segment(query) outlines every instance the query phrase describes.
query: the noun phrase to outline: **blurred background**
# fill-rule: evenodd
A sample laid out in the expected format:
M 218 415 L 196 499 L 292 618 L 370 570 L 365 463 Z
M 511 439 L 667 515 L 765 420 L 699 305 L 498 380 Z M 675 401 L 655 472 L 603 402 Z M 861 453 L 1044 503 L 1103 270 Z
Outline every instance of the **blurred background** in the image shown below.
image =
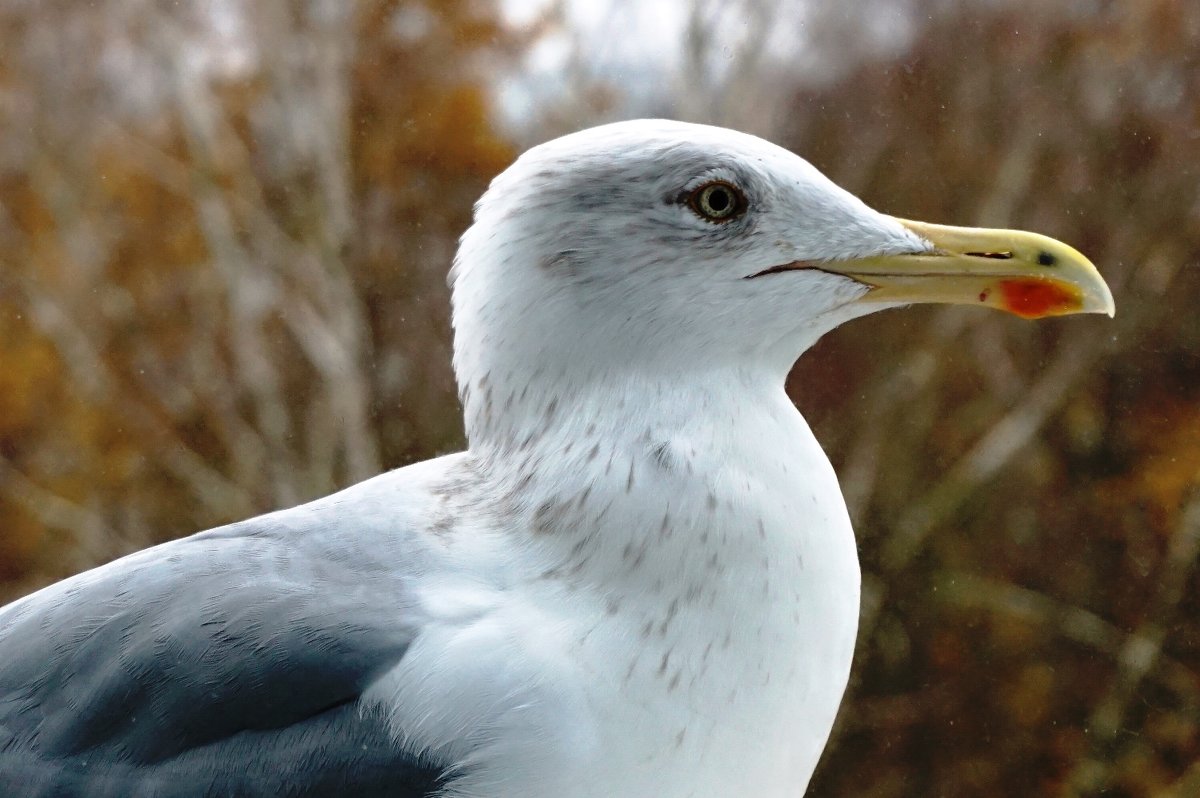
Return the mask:
M 0 0 L 0 601 L 154 542 L 312 498 L 379 472 L 464 445 L 452 374 L 446 272 L 476 196 L 521 149 L 562 133 L 616 118 L 663 115 L 747 129 L 795 150 L 881 211 L 932 222 L 1030 228 L 1069 241 L 1096 261 L 1115 292 L 1119 314 L 1033 323 L 987 311 L 925 307 L 875 316 L 832 333 L 798 364 L 788 387 L 838 467 L 858 533 L 865 574 L 863 620 L 852 685 L 810 796 L 1200 796 L 1200 318 L 1200 4 L 1186 0 L 722 0 L 662 0 L 608 4 L 586 0 L 183 1 Z

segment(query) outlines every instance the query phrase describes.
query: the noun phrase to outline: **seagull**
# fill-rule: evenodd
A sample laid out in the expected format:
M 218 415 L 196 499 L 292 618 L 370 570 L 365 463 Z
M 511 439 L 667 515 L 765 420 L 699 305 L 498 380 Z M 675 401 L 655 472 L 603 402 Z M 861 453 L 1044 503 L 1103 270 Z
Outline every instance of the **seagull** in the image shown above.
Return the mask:
M 451 270 L 455 365 L 468 443 L 467 450 L 393 470 L 321 499 L 149 548 L 42 589 L 0 609 L 0 794 L 18 796 L 436 796 L 443 798 L 780 797 L 802 795 L 826 743 L 849 675 L 859 614 L 860 568 L 848 513 L 831 464 L 782 387 L 790 367 L 823 333 L 875 310 L 922 302 L 980 305 L 1031 317 L 1114 311 L 1112 296 L 1093 264 L 1070 246 L 1034 233 L 949 227 L 903 220 L 874 211 L 789 151 L 743 132 L 673 121 L 637 119 L 584 130 L 532 148 L 495 179 L 478 203 Z

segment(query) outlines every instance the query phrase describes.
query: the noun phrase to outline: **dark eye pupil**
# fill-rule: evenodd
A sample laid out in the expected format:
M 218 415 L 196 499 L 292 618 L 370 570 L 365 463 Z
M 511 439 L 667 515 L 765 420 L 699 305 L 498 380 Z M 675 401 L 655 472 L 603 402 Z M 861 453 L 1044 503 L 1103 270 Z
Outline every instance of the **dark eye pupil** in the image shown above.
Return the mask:
M 696 189 L 686 197 L 686 202 L 697 215 L 710 222 L 725 222 L 740 214 L 745 208 L 745 200 L 738 188 L 723 181 L 714 181 Z
M 727 191 L 721 188 L 715 188 L 710 190 L 707 200 L 710 208 L 714 211 L 719 213 L 725 211 L 730 205 L 730 197 Z

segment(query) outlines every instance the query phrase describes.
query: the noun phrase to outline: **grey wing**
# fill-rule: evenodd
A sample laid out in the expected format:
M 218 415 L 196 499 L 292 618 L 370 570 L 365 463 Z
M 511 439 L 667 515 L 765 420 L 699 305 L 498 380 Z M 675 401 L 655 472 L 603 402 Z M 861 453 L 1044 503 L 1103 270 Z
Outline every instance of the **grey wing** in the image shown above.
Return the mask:
M 276 516 L 266 516 L 143 551 L 73 578 L 0 609 L 0 794 L 28 796 L 165 796 L 350 795 L 431 796 L 444 784 L 444 765 L 398 745 L 380 717 L 359 704 L 362 691 L 379 674 L 399 662 L 416 631 L 415 612 L 386 568 L 332 545 Z

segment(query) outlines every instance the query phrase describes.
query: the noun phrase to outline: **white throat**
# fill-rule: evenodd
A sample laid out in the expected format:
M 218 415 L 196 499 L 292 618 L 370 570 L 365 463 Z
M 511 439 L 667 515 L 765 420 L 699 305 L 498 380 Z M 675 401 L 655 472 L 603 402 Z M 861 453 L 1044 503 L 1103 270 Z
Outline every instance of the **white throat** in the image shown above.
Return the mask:
M 826 740 L 848 676 L 857 625 L 859 574 L 854 538 L 829 462 L 774 376 L 734 371 L 609 385 L 608 389 L 516 395 L 504 417 L 525 420 L 499 434 L 489 430 L 475 438 L 464 471 L 471 475 L 455 488 L 475 510 L 469 528 L 506 539 L 507 572 L 524 584 L 532 626 L 557 628 L 553 639 L 526 645 L 553 645 L 556 666 L 583 672 L 571 681 L 588 685 L 569 710 L 556 709 L 546 722 L 575 724 L 546 733 L 574 741 L 561 752 L 573 772 L 594 766 L 609 789 L 615 774 L 626 774 L 628 795 L 688 794 L 693 784 L 697 795 L 793 795 L 809 778 Z M 498 762 L 479 776 L 532 789 Z M 743 761 L 752 776 L 716 764 Z M 586 744 L 578 743 L 578 728 L 594 729 Z M 591 795 L 576 784 L 561 795 Z

